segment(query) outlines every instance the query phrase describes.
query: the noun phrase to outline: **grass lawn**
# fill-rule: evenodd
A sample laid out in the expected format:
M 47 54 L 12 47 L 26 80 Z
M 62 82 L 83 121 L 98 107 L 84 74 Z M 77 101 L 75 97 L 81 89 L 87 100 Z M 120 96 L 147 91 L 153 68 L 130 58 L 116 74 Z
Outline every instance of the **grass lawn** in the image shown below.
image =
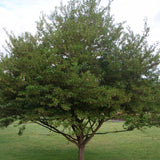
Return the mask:
M 73 144 L 69 143 L 63 136 L 56 134 L 51 133 L 47 130 L 37 125 L 33 124 L 28 124 L 27 128 L 24 132 L 23 136 L 17 136 L 18 129 L 17 127 L 11 126 L 5 129 L 0 129 L 0 160 L 77 160 L 78 155 L 78 151 L 77 147 Z M 160 160 L 160 128 L 156 128 L 152 127 L 154 128 L 147 129 L 142 132 L 137 130 L 130 132 L 118 133 L 114 134 L 102 135 L 98 135 L 93 138 L 86 147 L 85 154 L 85 160 Z M 114 130 L 122 127 L 122 122 L 108 122 L 103 125 L 100 131 Z

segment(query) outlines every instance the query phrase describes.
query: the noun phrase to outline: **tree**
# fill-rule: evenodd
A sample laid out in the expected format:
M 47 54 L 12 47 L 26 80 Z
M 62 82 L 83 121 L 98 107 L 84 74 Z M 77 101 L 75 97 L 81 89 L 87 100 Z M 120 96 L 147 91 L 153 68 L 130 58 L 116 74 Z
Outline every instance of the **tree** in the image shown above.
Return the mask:
M 158 66 L 160 59 L 159 51 L 156 49 L 156 45 L 149 46 L 147 40 L 149 29 L 145 23 L 144 28 L 142 35 L 133 33 L 129 28 L 126 32 L 123 27 L 123 23 L 115 24 L 113 18 L 110 14 L 110 2 L 106 8 L 100 7 L 100 1 L 92 0 L 86 0 L 80 1 L 71 0 L 66 7 L 62 5 L 54 10 L 50 16 L 43 15 L 37 23 L 37 32 L 34 36 L 27 32 L 17 37 L 12 33 L 8 35 L 10 39 L 7 50 L 9 55 L 2 57 L 0 63 L 0 123 L 1 127 L 7 126 L 15 121 L 19 120 L 19 124 L 24 124 L 29 121 L 36 123 L 48 129 L 53 132 L 63 135 L 69 141 L 77 145 L 79 152 L 79 160 L 84 160 L 84 150 L 85 146 L 95 134 L 106 134 L 111 132 L 101 133 L 97 132 L 103 123 L 114 118 L 123 118 L 125 120 L 124 130 L 114 132 L 120 132 L 127 131 L 146 126 L 159 125 L 159 80 Z M 24 129 L 24 125 L 19 130 L 20 135 Z

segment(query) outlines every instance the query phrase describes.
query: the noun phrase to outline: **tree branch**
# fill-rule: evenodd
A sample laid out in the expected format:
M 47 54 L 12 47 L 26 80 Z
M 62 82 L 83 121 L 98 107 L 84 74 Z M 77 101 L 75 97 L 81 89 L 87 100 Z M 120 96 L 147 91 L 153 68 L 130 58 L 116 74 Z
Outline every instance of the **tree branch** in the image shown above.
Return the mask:
M 93 133 L 94 131 L 93 132 L 93 127 L 95 123 L 94 121 L 92 125 L 90 119 L 89 121 L 90 127 Z
M 100 133 L 95 133 L 95 135 L 102 134 L 117 133 L 122 132 L 132 131 L 130 130 L 121 130 L 117 131 L 112 131 Z
M 89 134 L 85 135 L 86 137 L 86 138 L 83 143 L 84 143 L 84 146 L 87 142 L 88 144 L 88 140 L 89 142 L 93 136 L 94 136 L 97 131 L 102 125 L 104 122 L 104 120 L 101 120 L 96 128 L 92 133 L 93 134 Z M 88 136 L 89 136 L 89 137 L 88 138 Z
M 35 123 L 44 127 L 50 130 L 51 131 L 56 132 L 54 133 L 58 133 L 62 135 L 68 140 L 71 142 L 76 144 L 77 146 L 78 142 L 77 144 L 77 139 L 67 134 L 62 132 L 53 126 L 50 125 L 42 121 L 36 122 L 38 121 L 34 122 Z
M 34 121 L 34 123 L 35 123 L 50 130 L 51 131 L 57 133 L 56 131 L 51 128 L 50 127 L 38 122 Z
M 83 127 L 83 129 L 86 127 L 90 120 L 89 119 Z

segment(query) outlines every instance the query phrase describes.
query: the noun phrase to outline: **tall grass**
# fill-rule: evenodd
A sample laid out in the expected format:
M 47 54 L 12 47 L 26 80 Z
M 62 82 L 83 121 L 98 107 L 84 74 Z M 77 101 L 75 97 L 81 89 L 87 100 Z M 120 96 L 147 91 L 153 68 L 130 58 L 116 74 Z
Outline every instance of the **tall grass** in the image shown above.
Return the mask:
M 22 136 L 17 136 L 18 128 L 11 126 L 5 129 L 0 129 L 0 160 L 76 160 L 78 156 L 78 150 L 75 145 L 67 141 L 63 136 L 56 134 L 51 133 L 46 129 L 34 124 L 28 124 L 27 128 Z M 137 130 L 130 132 L 118 133 L 114 134 L 102 135 L 98 135 L 93 138 L 86 147 L 85 154 L 85 159 L 88 160 L 160 160 L 160 129 L 153 127 L 154 128 L 147 129 L 142 132 Z M 109 122 L 104 124 L 100 130 L 101 131 L 113 130 L 120 129 L 122 125 L 122 122 Z

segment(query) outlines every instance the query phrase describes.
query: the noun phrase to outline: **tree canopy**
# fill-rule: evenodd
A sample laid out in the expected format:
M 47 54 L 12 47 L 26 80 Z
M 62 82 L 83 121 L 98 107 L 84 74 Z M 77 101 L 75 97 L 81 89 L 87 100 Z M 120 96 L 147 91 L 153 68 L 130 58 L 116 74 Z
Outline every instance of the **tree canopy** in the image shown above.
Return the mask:
M 26 32 L 17 37 L 12 33 L 8 33 L 10 41 L 7 44 L 8 55 L 1 58 L 0 65 L 0 126 L 4 127 L 18 120 L 19 124 L 24 124 L 29 121 L 36 123 L 64 136 L 71 142 L 75 143 L 79 149 L 79 160 L 84 160 L 84 147 L 92 137 L 96 134 L 98 130 L 105 121 L 117 118 L 125 119 L 124 131 L 145 126 L 159 125 L 159 76 L 158 67 L 160 60 L 159 50 L 156 45 L 149 45 L 147 41 L 149 30 L 146 22 L 144 25 L 144 31 L 140 34 L 136 34 L 130 29 L 125 29 L 122 23 L 115 23 L 113 17 L 110 13 L 110 3 L 105 7 L 100 7 L 100 1 L 92 0 L 86 0 L 80 1 L 70 0 L 66 6 L 62 4 L 54 10 L 52 14 L 48 16 L 43 14 L 37 24 L 37 31 L 35 35 Z M 22 127 L 19 132 L 20 135 L 25 127 Z

